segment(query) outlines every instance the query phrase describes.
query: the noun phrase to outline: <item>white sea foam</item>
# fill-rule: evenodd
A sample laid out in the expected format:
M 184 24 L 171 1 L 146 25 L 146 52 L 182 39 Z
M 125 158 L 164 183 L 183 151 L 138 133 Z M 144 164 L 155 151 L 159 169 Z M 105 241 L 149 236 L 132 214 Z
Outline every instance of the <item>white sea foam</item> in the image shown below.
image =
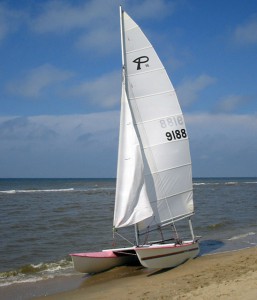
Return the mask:
M 233 240 L 236 240 L 244 238 L 248 236 L 254 235 L 257 233 L 253 232 L 249 232 L 249 233 L 237 235 L 232 237 L 227 240 L 231 240 L 229 241 Z
M 12 271 L 0 273 L 0 287 L 7 286 L 14 284 L 21 283 L 25 283 L 36 282 L 44 279 L 49 279 L 53 278 L 57 276 L 69 276 L 75 273 L 71 261 L 63 260 L 55 263 L 44 263 L 34 264 L 28 265 L 28 269 L 30 266 L 32 271 L 31 274 L 29 271 L 24 273 L 23 268 L 16 271 Z
M 9 194 L 15 194 L 16 192 L 16 190 L 7 190 L 5 191 L 0 191 L 0 193 Z
M 0 193 L 8 194 L 23 193 L 35 193 L 52 192 L 69 192 L 74 191 L 74 188 L 68 188 L 66 189 L 43 189 L 27 190 L 12 190 L 0 191 Z

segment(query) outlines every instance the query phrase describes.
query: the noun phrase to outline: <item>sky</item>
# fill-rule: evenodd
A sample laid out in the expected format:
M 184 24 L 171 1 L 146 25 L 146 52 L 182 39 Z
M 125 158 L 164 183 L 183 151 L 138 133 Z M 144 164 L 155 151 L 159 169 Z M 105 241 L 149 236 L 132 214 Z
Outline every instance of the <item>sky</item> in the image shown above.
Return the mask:
M 125 1 L 111 0 L 36 0 L 0 0 L 0 178 L 93 178 L 116 177 L 116 173 L 121 85 L 121 60 L 119 14 L 120 4 L 141 28 L 154 46 L 167 71 L 176 90 L 184 114 L 189 135 L 194 177 L 244 177 L 257 176 L 257 2 L 253 0 L 216 1 L 196 0 L 129 0 Z

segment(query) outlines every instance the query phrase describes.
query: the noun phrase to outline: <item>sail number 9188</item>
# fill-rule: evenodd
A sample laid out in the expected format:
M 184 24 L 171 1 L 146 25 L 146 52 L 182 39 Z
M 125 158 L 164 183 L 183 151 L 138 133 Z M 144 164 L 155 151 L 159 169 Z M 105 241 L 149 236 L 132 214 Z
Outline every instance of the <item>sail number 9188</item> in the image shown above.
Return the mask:
M 182 138 L 187 138 L 187 134 L 185 129 L 180 129 L 182 130 L 173 130 L 169 132 L 166 132 L 166 136 L 168 141 L 177 140 L 184 139 Z

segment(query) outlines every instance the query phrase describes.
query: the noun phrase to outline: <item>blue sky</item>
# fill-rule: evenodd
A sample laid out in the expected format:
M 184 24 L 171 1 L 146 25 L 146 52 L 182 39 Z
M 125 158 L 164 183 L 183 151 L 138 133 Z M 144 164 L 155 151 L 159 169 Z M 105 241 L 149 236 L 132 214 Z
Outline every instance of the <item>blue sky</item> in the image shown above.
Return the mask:
M 239 176 L 257 176 L 257 2 L 253 0 L 244 1 L 238 0 L 231 1 L 181 0 L 140 0 L 117 1 L 113 0 L 73 1 L 41 1 L 12 0 L 0 2 L 0 177 L 116 177 L 116 169 L 121 81 L 121 63 L 119 23 L 119 4 L 123 4 L 123 7 L 140 26 L 155 47 L 169 74 L 176 90 L 184 113 L 190 138 L 194 177 Z

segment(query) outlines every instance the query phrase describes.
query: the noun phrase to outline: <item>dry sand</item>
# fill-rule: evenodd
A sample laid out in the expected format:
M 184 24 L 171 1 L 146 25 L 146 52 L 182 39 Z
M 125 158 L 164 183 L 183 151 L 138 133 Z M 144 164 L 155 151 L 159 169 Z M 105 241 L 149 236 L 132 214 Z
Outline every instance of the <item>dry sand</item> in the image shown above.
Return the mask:
M 198 299 L 196 300 L 206 299 L 210 300 L 217 299 L 242 299 L 246 300 L 251 299 L 257 300 L 257 247 L 242 250 L 212 255 L 208 255 L 191 260 L 176 268 L 167 270 L 151 270 L 138 267 L 120 267 L 91 277 L 83 282 L 80 287 L 74 290 L 50 296 L 38 298 L 39 299 L 56 300 L 109 299 L 142 299 Z

